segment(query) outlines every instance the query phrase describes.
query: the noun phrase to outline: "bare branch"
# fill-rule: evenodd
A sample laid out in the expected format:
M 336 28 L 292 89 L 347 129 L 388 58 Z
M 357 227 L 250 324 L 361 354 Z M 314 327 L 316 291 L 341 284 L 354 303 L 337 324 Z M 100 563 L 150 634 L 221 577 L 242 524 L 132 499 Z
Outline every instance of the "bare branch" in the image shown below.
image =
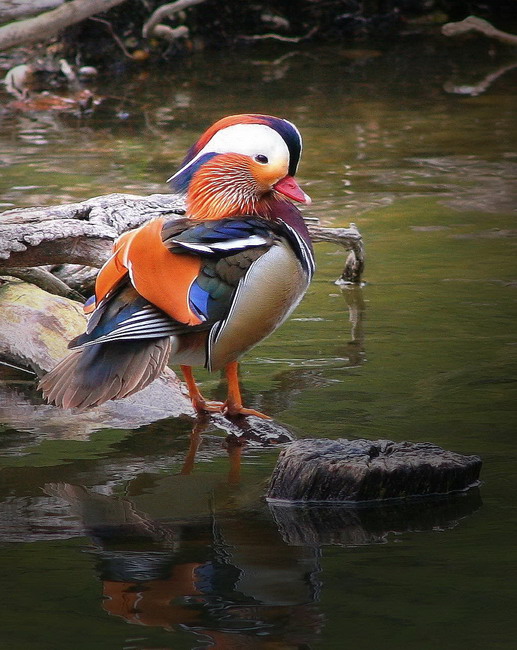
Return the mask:
M 441 29 L 443 35 L 448 36 L 456 36 L 473 31 L 481 33 L 486 36 L 514 46 L 517 45 L 517 36 L 497 29 L 492 24 L 485 20 L 474 16 L 469 16 L 462 21 L 444 24 Z
M 54 9 L 65 2 L 65 0 L 3 0 L 0 3 L 0 24 L 32 16 Z
M 50 293 L 83 302 L 84 300 L 82 295 L 69 287 L 66 283 L 45 269 L 40 267 L 26 268 L 7 268 L 0 268 L 0 275 L 14 277 L 33 284 Z
M 364 246 L 361 234 L 354 223 L 351 223 L 349 228 L 331 228 L 316 226 L 308 226 L 312 238 L 314 242 L 327 242 L 340 245 L 346 249 L 351 251 L 347 258 L 343 272 L 339 282 L 344 283 L 359 283 L 364 272 L 365 258 Z
M 133 59 L 137 58 L 128 51 L 124 44 L 122 40 L 115 32 L 111 23 L 104 19 L 96 17 L 90 17 L 90 20 L 105 25 L 109 31 L 111 36 L 117 45 L 126 57 Z
M 200 4 L 206 0 L 176 0 L 176 2 L 168 3 L 157 8 L 143 26 L 142 33 L 143 37 L 148 39 L 154 37 L 169 40 L 178 38 L 187 34 L 185 27 L 174 29 L 168 26 L 159 24 L 163 19 L 172 17 L 175 14 L 192 6 Z
M 95 14 L 104 12 L 126 0 L 71 0 L 52 10 L 31 18 L 11 23 L 0 27 L 0 51 L 19 45 L 48 39 L 54 36 L 66 27 L 79 22 Z

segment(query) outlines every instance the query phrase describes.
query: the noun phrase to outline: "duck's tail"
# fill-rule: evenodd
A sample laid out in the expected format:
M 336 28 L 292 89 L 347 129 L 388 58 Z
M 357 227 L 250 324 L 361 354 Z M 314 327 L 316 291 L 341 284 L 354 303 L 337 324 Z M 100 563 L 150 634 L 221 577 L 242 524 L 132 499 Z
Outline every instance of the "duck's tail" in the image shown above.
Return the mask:
M 65 358 L 51 371 L 41 379 L 38 387 L 48 402 L 63 408 L 77 407 L 82 409 L 102 404 L 106 401 L 124 398 L 144 388 L 159 376 L 167 362 L 171 345 L 169 336 L 160 338 L 116 341 L 88 346 L 73 352 Z

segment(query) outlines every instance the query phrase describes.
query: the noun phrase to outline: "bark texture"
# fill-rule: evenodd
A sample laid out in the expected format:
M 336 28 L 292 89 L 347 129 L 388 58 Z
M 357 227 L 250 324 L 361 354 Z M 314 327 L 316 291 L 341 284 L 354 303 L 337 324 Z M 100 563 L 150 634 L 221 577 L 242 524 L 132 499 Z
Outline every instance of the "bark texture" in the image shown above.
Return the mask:
M 176 195 L 154 195 L 147 197 L 119 194 L 112 194 L 90 199 L 84 202 L 50 207 L 15 209 L 0 214 L 0 267 L 22 267 L 69 263 L 101 267 L 109 257 L 114 239 L 127 230 L 137 227 L 153 217 L 183 213 L 183 204 Z
M 386 440 L 371 441 L 362 439 L 351 441 L 345 440 L 309 439 L 295 442 L 281 453 L 270 482 L 267 498 L 290 501 L 337 502 L 365 502 L 421 496 L 443 495 L 464 490 L 478 483 L 482 460 L 476 456 L 466 456 L 445 450 L 430 443 L 393 442 Z
M 0 51 L 16 46 L 50 39 L 65 28 L 98 13 L 104 12 L 126 0 L 71 0 L 52 10 L 31 18 L 7 24 L 0 28 Z

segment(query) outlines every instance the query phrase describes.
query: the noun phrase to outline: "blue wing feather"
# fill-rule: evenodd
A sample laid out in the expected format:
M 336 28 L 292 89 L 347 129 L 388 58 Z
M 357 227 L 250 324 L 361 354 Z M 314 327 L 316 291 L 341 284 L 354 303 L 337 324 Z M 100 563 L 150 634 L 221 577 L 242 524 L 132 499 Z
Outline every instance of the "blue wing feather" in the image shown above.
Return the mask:
M 191 286 L 189 294 L 189 302 L 191 307 L 198 317 L 203 321 L 207 319 L 209 312 L 209 307 L 210 293 L 200 286 L 197 280 Z

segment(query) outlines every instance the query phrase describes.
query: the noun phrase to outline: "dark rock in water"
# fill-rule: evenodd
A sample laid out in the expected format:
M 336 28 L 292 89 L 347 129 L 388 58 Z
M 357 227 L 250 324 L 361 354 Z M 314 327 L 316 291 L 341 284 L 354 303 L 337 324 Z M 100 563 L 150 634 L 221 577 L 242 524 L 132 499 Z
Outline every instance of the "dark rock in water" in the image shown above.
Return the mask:
M 451 529 L 459 525 L 460 521 L 469 516 L 481 506 L 481 500 L 478 489 L 474 489 L 468 493 L 458 493 L 443 497 L 397 501 L 379 502 L 357 505 L 330 503 L 322 504 L 269 501 L 268 505 L 274 520 L 285 543 L 295 546 L 319 546 L 324 545 L 359 546 L 386 542 L 390 536 L 404 533 Z
M 292 443 L 281 453 L 269 484 L 267 498 L 290 501 L 335 502 L 359 502 L 447 494 L 452 492 L 464 490 L 477 483 L 481 467 L 481 459 L 476 456 L 466 456 L 445 450 L 430 443 L 395 442 L 387 440 L 350 440 L 307 439 Z

